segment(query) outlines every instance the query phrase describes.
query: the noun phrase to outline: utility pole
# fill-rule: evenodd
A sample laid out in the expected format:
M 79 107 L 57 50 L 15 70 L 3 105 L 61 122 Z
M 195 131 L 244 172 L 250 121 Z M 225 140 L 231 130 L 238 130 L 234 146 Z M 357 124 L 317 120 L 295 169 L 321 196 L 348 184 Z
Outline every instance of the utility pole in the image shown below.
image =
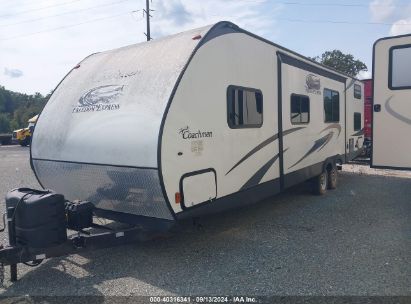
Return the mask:
M 149 5 L 150 0 L 146 0 L 146 9 L 142 11 L 145 12 L 146 16 L 147 30 L 147 32 L 145 34 L 147 38 L 147 41 L 149 41 L 151 40 L 150 27 L 150 10 L 151 12 Z

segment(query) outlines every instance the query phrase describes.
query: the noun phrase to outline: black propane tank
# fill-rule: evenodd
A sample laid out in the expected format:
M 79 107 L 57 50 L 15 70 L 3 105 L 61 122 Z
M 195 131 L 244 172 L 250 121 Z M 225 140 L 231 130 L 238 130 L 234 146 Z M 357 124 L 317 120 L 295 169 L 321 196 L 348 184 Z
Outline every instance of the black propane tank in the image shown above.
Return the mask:
M 48 190 L 43 191 L 26 188 L 21 188 L 10 191 L 6 196 L 6 205 L 9 221 L 14 222 L 16 245 L 25 246 L 35 248 L 43 248 L 55 246 L 65 242 L 67 238 L 65 211 L 65 201 L 64 196 Z

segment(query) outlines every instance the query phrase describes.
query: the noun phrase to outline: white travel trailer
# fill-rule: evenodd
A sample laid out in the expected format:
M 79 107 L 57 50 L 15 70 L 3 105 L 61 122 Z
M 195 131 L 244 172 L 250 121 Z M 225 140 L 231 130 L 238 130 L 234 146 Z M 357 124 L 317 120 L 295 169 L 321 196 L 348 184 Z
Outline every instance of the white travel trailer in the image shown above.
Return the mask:
M 401 36 L 382 38 L 375 42 L 373 50 L 373 123 L 372 141 L 373 143 L 372 151 L 371 166 L 377 168 L 411 169 L 411 148 L 410 144 L 411 124 L 411 34 Z
M 319 193 L 336 186 L 336 167 L 361 153 L 363 137 L 363 104 L 362 83 L 244 30 L 229 22 L 220 23 L 164 38 L 91 55 L 71 70 L 56 89 L 40 116 L 34 134 L 31 149 L 31 165 L 41 185 L 63 194 L 70 200 L 80 199 L 92 201 L 104 216 L 127 222 L 151 221 L 168 223 L 258 201 L 278 193 L 291 186 L 314 178 Z

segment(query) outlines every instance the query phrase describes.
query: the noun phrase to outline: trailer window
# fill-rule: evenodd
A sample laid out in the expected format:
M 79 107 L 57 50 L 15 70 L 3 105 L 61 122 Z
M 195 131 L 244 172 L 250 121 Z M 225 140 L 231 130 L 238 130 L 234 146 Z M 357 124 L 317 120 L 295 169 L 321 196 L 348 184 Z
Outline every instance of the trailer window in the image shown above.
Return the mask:
M 354 115 L 354 131 L 358 131 L 361 130 L 361 113 L 359 113 L 355 112 Z
M 363 98 L 362 97 L 362 90 L 360 85 L 356 84 L 354 86 L 354 98 L 359 99 Z
M 302 95 L 292 94 L 291 97 L 291 123 L 294 124 L 300 124 L 309 123 L 310 117 L 310 101 L 308 96 Z
M 324 104 L 325 122 L 339 122 L 340 118 L 339 92 L 328 89 L 324 89 Z
M 390 53 L 389 82 L 389 88 L 393 90 L 398 89 L 411 89 L 411 45 L 407 45 L 403 46 L 397 46 L 390 49 Z
M 263 96 L 261 91 L 256 89 L 240 87 L 236 86 L 229 86 L 227 92 L 227 116 L 228 124 L 230 128 L 257 128 L 261 127 L 263 120 Z

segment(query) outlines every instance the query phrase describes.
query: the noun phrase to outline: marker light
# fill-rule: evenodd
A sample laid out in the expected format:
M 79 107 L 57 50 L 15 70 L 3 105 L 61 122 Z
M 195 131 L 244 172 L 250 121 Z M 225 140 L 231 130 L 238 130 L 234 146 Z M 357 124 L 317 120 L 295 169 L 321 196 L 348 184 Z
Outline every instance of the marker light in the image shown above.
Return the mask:
M 175 195 L 175 202 L 176 204 L 180 204 L 181 200 L 181 196 L 179 192 L 176 192 Z

